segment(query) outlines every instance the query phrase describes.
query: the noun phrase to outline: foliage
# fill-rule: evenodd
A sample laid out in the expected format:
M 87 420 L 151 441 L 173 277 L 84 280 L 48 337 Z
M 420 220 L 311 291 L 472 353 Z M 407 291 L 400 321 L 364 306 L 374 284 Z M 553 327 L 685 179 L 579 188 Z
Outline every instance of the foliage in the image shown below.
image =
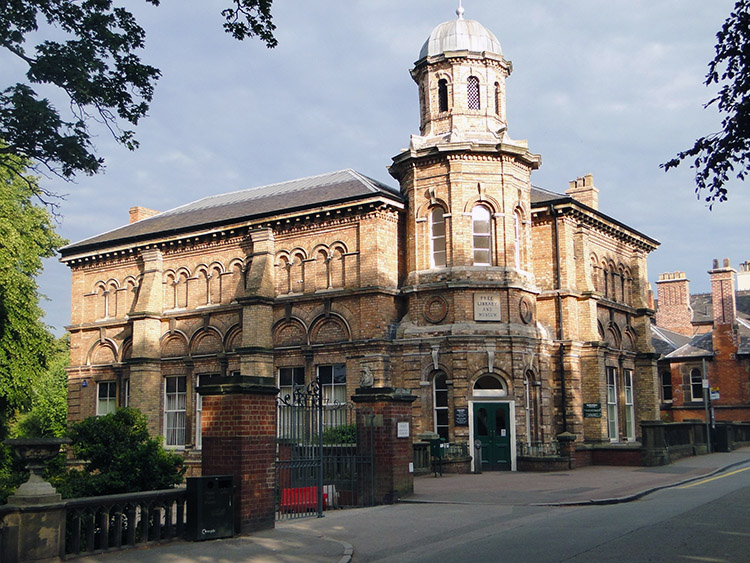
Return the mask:
M 113 6 L 112 0 L 10 0 L 0 3 L 0 46 L 25 64 L 28 83 L 16 83 L 0 91 L 0 137 L 6 145 L 0 147 L 0 155 L 22 156 L 67 180 L 79 173 L 94 174 L 101 170 L 103 159 L 95 154 L 90 127 L 91 121 L 105 124 L 119 143 L 133 151 L 138 145 L 133 131 L 119 128 L 122 122 L 135 126 L 147 113 L 160 72 L 157 68 L 143 63 L 139 55 L 145 44 L 145 31 L 126 8 Z M 272 0 L 232 0 L 232 6 L 222 11 L 225 31 L 239 40 L 257 35 L 270 47 L 276 46 L 270 12 Z M 64 118 L 48 99 L 41 97 L 30 84 L 58 87 L 69 99 L 70 114 Z M 47 37 L 31 48 L 25 47 L 26 38 Z M 2 160 L 2 166 L 18 173 L 13 160 Z M 51 195 L 35 186 L 39 198 Z M 144 0 L 157 7 L 159 0 Z
M 12 430 L 13 436 L 30 438 L 35 437 L 61 437 L 65 434 L 67 423 L 67 374 L 66 370 L 70 361 L 70 335 L 67 334 L 55 341 L 49 368 L 33 383 L 31 402 L 31 410 L 27 413 L 22 414 Z
M 329 428 L 325 430 L 322 435 L 322 440 L 323 444 L 349 444 L 356 443 L 357 434 L 355 424 L 349 424 L 347 425 L 342 425 Z
M 732 174 L 743 181 L 750 172 L 750 0 L 738 0 L 732 12 L 717 35 L 716 56 L 709 64 L 709 71 L 705 81 L 706 87 L 715 84 L 720 87 L 719 93 L 707 103 L 706 107 L 715 105 L 724 116 L 722 122 L 722 131 L 698 138 L 693 147 L 680 153 L 662 166 L 666 170 L 676 167 L 687 159 L 694 159 L 691 167 L 695 170 L 696 194 L 703 195 L 709 204 L 727 200 L 726 184 Z
M 134 408 L 121 408 L 105 416 L 93 416 L 72 425 L 69 432 L 74 456 L 83 462 L 83 469 L 72 469 L 60 475 L 51 477 L 51 482 L 64 497 L 94 496 L 171 488 L 181 482 L 184 474 L 183 459 L 179 454 L 165 450 L 159 441 L 148 434 L 146 416 Z
M 66 242 L 56 234 L 48 209 L 33 204 L 32 198 L 36 181 L 33 177 L 19 177 L 8 173 L 1 164 L 9 161 L 21 171 L 25 163 L 16 157 L 0 155 L 0 439 L 7 437 L 9 420 L 18 411 L 28 410 L 31 405 L 31 386 L 47 368 L 54 339 L 41 320 L 43 313 L 39 305 L 38 287 L 35 278 L 42 270 L 42 259 L 53 256 L 56 249 Z

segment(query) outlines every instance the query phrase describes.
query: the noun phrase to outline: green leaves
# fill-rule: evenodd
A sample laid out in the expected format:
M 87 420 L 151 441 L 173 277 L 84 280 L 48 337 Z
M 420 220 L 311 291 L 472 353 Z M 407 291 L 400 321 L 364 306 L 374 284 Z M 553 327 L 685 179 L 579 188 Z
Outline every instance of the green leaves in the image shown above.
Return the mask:
M 728 198 L 727 184 L 733 176 L 744 181 L 750 171 L 750 0 L 739 0 L 722 28 L 717 34 L 716 56 L 709 64 L 709 70 L 705 82 L 708 87 L 714 84 L 721 86 L 719 94 L 707 103 L 706 107 L 716 104 L 720 113 L 724 114 L 721 131 L 698 138 L 693 147 L 677 154 L 676 157 L 661 165 L 666 170 L 679 166 L 683 161 L 692 159 L 692 167 L 695 171 L 696 193 L 712 206 L 716 201 L 723 202 Z
M 36 179 L 23 175 L 24 161 L 0 154 L 0 438 L 7 436 L 7 422 L 15 411 L 29 409 L 31 402 L 31 385 L 46 368 L 52 350 L 53 338 L 41 320 L 43 314 L 39 304 L 39 295 L 35 277 L 42 271 L 42 259 L 53 256 L 56 249 L 67 242 L 56 234 L 49 212 L 44 208 L 33 204 L 31 199 L 36 185 Z M 11 167 L 18 172 L 8 173 L 6 167 Z
M 0 47 L 26 63 L 28 84 L 18 83 L 0 90 L 0 137 L 6 146 L 0 148 L 0 153 L 20 156 L 31 160 L 30 167 L 39 166 L 65 179 L 72 179 L 77 173 L 94 174 L 102 170 L 103 160 L 97 156 L 91 141 L 90 123 L 100 123 L 109 129 L 115 140 L 130 150 L 139 147 L 133 130 L 120 128 L 122 123 L 136 125 L 147 114 L 160 73 L 158 69 L 141 61 L 140 52 L 145 46 L 145 31 L 125 7 L 114 7 L 112 0 L 6 0 L 0 3 Z M 258 35 L 270 48 L 277 44 L 270 12 L 272 0 L 233 0 L 233 7 L 221 11 L 226 21 L 224 29 L 238 40 Z M 45 84 L 60 88 L 70 100 L 70 112 L 65 117 L 45 98 L 39 97 L 30 84 Z M 25 45 L 26 36 L 41 29 L 44 34 L 51 28 L 65 39 L 44 40 L 29 50 Z M 160 0 L 144 0 L 156 7 Z

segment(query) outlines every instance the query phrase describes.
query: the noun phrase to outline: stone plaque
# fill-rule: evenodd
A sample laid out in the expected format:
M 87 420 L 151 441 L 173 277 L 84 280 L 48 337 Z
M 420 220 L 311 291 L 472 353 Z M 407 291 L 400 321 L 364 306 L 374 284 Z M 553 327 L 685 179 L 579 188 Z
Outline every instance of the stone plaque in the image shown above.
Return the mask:
M 498 294 L 490 293 L 474 293 L 474 321 L 501 321 L 501 314 L 500 297 Z

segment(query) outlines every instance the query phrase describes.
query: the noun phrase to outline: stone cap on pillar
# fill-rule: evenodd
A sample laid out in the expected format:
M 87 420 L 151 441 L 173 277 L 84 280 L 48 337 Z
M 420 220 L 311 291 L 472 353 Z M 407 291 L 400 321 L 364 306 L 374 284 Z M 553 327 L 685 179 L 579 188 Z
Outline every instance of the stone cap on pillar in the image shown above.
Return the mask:
M 276 386 L 274 378 L 269 377 L 236 375 L 234 376 L 224 376 L 212 377 L 207 383 L 199 385 L 195 390 L 200 394 L 205 396 L 212 395 L 251 394 L 263 394 L 274 395 L 278 394 L 279 390 Z
M 414 401 L 419 397 L 412 395 L 408 389 L 388 387 L 361 387 L 356 390 L 355 395 L 351 398 L 354 403 L 359 403 L 378 402 L 382 401 L 387 402 L 406 402 L 410 403 Z

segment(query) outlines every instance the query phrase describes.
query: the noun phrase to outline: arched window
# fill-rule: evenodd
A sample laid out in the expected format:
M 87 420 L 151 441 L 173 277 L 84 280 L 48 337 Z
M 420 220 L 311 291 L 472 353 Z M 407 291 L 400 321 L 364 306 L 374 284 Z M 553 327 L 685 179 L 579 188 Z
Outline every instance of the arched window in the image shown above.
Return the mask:
M 480 99 L 479 80 L 476 76 L 469 76 L 467 83 L 467 100 L 468 108 L 473 110 L 477 110 L 481 109 Z
M 495 112 L 498 117 L 501 113 L 501 96 L 500 85 L 497 81 L 494 86 L 495 86 L 495 94 L 494 98 L 495 104 Z
M 486 374 L 479 378 L 475 383 L 473 387 L 473 397 L 503 397 L 507 396 L 507 389 L 503 380 L 494 375 Z
M 514 217 L 514 253 L 515 267 L 519 269 L 521 268 L 521 218 L 520 213 L 516 210 L 513 215 Z
M 489 209 L 481 205 L 477 205 L 472 210 L 473 259 L 473 265 L 491 265 L 491 218 Z
M 448 392 L 447 377 L 445 373 L 441 371 L 435 375 L 433 382 L 433 388 L 435 432 L 442 438 L 447 441 L 449 440 L 449 409 Z
M 447 79 L 440 79 L 438 83 L 439 112 L 444 112 L 448 111 L 448 96 Z
M 432 267 L 438 268 L 446 266 L 446 234 L 444 213 L 442 207 L 437 207 L 430 213 L 430 231 L 431 245 Z

